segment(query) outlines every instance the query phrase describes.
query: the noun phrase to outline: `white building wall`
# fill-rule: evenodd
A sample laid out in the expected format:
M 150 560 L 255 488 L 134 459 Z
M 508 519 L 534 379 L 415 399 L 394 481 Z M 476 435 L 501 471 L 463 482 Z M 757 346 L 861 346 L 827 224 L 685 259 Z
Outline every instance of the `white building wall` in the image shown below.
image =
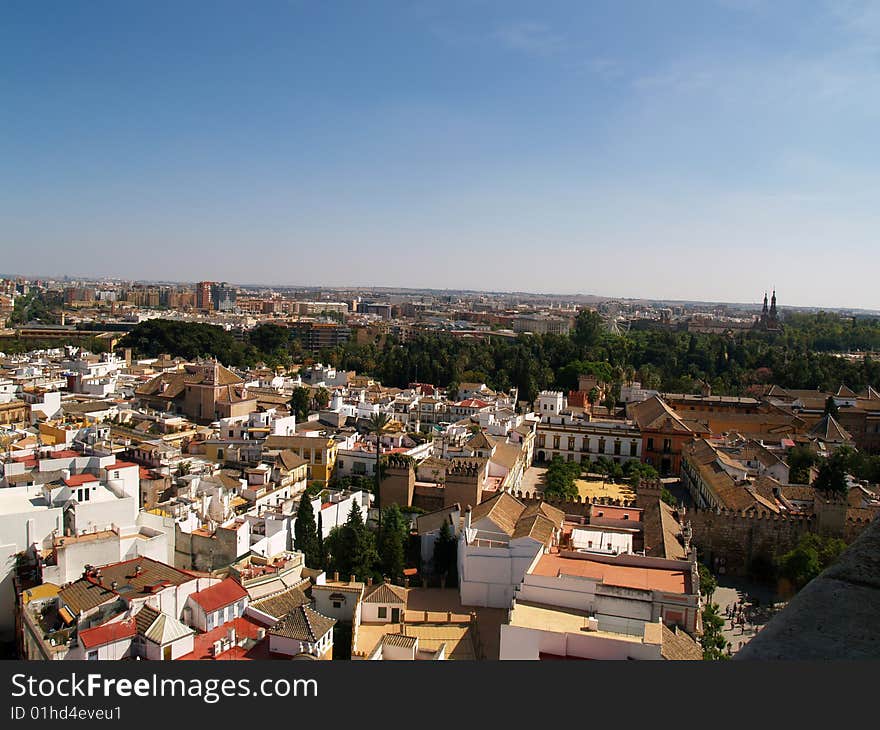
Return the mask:
M 76 505 L 74 513 L 74 523 L 77 531 L 84 530 L 88 532 L 107 529 L 111 526 L 129 526 L 134 524 L 137 517 L 138 506 L 135 497 L 125 497 L 123 498 L 109 499 L 98 501 L 85 501 Z
M 536 660 L 541 652 L 564 656 L 570 656 L 598 660 L 660 660 L 660 646 L 618 639 L 601 634 L 585 632 L 578 634 L 559 632 L 501 624 L 500 660 Z
M 522 581 L 526 572 L 537 556 L 543 552 L 544 545 L 530 538 L 514 541 L 507 547 L 484 547 L 468 544 L 462 539 L 459 544 L 459 586 L 461 604 L 504 608 L 508 607 L 516 589 Z

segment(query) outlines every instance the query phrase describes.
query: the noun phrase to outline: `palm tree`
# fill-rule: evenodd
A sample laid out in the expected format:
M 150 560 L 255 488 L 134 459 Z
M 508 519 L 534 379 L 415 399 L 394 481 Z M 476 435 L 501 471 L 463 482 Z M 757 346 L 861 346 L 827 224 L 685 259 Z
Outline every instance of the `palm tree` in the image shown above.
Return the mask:
M 379 513 L 379 528 L 381 531 L 381 514 L 380 491 L 381 478 L 380 473 L 381 445 L 381 437 L 388 429 L 391 418 L 387 413 L 379 412 L 371 414 L 369 421 L 369 428 L 370 432 L 375 434 L 377 439 L 376 452 L 375 477 L 375 484 L 376 506 Z

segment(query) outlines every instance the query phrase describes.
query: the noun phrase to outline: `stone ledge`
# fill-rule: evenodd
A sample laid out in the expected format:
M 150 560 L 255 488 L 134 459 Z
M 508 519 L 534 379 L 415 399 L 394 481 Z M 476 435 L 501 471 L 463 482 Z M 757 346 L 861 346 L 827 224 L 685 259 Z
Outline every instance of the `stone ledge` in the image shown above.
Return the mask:
M 831 566 L 799 592 L 787 607 L 767 624 L 734 658 L 740 660 L 880 659 L 880 632 L 877 621 L 880 614 L 880 521 L 875 520 L 844 553 L 836 564 Z

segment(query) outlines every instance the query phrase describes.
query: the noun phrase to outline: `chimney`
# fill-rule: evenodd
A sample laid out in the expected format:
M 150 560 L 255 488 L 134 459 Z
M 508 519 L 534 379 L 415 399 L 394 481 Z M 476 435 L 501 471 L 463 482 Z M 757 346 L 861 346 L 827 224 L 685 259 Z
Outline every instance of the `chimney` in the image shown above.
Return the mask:
M 373 579 L 371 576 L 367 578 L 367 585 L 368 587 L 372 586 L 373 580 Z
M 339 582 L 339 575 L 338 571 L 335 571 L 333 574 L 333 581 L 335 582 Z
M 234 627 L 228 629 L 227 634 L 227 638 L 230 644 L 235 644 L 236 640 L 236 632 Z
M 349 583 L 353 583 L 356 582 L 356 576 L 353 574 L 351 574 L 349 578 Z

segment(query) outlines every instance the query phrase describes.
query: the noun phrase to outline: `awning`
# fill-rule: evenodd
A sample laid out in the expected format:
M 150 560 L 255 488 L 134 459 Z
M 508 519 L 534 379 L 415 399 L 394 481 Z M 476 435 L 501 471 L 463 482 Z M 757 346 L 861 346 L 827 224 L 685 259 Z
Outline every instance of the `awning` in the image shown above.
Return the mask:
M 63 607 L 59 610 L 59 614 L 65 624 L 70 624 L 74 622 L 75 618 L 67 607 Z

